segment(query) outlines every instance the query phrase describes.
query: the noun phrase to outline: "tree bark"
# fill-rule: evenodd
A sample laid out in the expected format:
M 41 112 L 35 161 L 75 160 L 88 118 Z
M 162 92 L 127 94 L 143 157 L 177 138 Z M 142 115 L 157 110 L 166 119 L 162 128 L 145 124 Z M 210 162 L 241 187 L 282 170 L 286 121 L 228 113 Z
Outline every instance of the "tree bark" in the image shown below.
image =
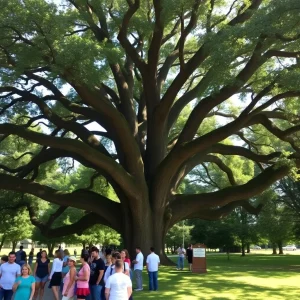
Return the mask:
M 243 240 L 242 242 L 242 248 L 241 246 L 242 252 L 242 256 L 245 256 L 245 244 Z
M 273 250 L 272 254 L 275 255 L 277 254 L 277 247 L 275 243 L 273 244 L 272 245 L 272 250 Z
M 277 243 L 279 250 L 279 254 L 282 255 L 283 253 L 283 245 L 282 241 L 278 241 Z
M 250 243 L 247 243 L 247 253 L 250 253 L 251 252 L 250 247 Z
M 55 243 L 49 243 L 48 245 L 47 243 L 48 253 L 49 258 L 50 257 L 54 257 L 54 253 L 53 253 L 55 245 Z
M 3 235 L 0 242 L 0 251 L 1 251 L 3 246 L 6 239 L 6 235 Z
M 16 249 L 17 243 L 19 242 L 15 241 L 12 241 L 12 251 L 15 251 Z

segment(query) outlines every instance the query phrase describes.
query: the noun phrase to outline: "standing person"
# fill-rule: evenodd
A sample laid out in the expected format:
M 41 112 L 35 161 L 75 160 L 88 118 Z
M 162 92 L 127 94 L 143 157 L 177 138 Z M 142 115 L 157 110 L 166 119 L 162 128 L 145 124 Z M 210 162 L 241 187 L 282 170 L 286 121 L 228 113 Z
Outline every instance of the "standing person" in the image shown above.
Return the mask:
M 136 259 L 131 262 L 134 264 L 134 272 L 136 280 L 136 287 L 135 291 L 142 291 L 143 289 L 142 275 L 143 265 L 144 256 L 143 255 L 140 247 L 136 247 L 136 251 L 137 255 L 136 254 Z
M 106 260 L 104 273 L 104 275 L 108 267 L 112 265 L 112 257 L 109 253 L 107 256 L 106 254 Z
M 178 258 L 177 269 L 178 270 L 183 270 L 184 266 L 185 250 L 183 246 L 183 245 L 177 249 Z
M 127 249 L 123 249 L 120 254 L 121 254 L 121 259 L 122 259 L 124 263 L 128 263 L 129 269 L 129 275 L 131 279 L 133 278 L 132 273 L 131 266 L 131 262 L 129 253 Z
M 67 274 L 65 276 L 64 284 L 62 293 L 63 297 L 62 300 L 73 300 L 75 295 L 75 287 L 76 267 L 76 258 L 73 256 L 69 256 L 68 261 L 69 270 Z
M 13 299 L 12 298 L 13 292 L 12 288 L 16 279 L 21 273 L 21 269 L 19 265 L 15 263 L 16 257 L 16 253 L 14 252 L 10 252 L 8 258 L 8 262 L 5 263 L 1 265 L 0 270 L 0 299 L 9 300 Z
M 104 282 L 106 283 L 109 277 L 110 276 L 115 273 L 115 264 L 116 260 L 121 259 L 121 254 L 118 252 L 113 252 L 111 260 L 112 260 L 112 264 L 111 265 L 107 267 L 104 277 Z M 127 262 L 124 262 L 124 271 L 123 269 L 124 274 L 130 276 L 129 270 L 129 266 Z
M 152 290 L 157 291 L 158 287 L 158 269 L 160 262 L 159 256 L 156 254 L 155 253 L 154 247 L 151 247 L 150 249 L 150 253 L 147 257 L 146 262 L 149 279 L 149 290 L 152 291 Z
M 68 249 L 66 249 L 62 252 L 64 253 L 63 260 L 62 276 L 62 280 L 60 288 L 61 293 L 63 290 L 64 282 L 64 278 L 69 271 L 68 258 L 69 260 L 70 254 L 68 250 Z
M 60 251 L 62 259 L 64 256 L 64 251 L 61 246 L 60 244 L 58 247 L 58 251 Z
M 16 253 L 16 263 L 20 265 L 21 267 L 25 264 L 27 260 L 27 256 L 25 251 L 23 250 L 23 246 L 20 246 L 19 250 Z
M 9 256 L 5 255 L 1 257 L 1 265 L 7 262 L 8 262 L 8 257 Z
M 105 265 L 104 261 L 100 258 L 99 251 L 100 250 L 96 247 L 92 247 L 91 252 L 92 259 L 90 265 L 90 276 L 89 285 L 91 294 L 89 295 L 88 299 L 91 300 L 100 300 L 101 298 L 101 291 L 104 285 L 104 275 Z
M 38 253 L 37 252 L 36 258 L 39 259 L 41 258 L 41 254 L 43 250 L 41 247 Z
M 105 282 L 105 277 L 107 269 L 112 265 L 112 255 L 109 254 L 107 255 L 106 256 L 105 268 L 104 273 L 104 284 Z M 105 288 L 102 288 L 101 293 L 101 299 L 104 300 L 105 300 Z
M 192 244 L 190 244 L 186 251 L 186 255 L 189 265 L 189 271 L 192 271 L 192 267 L 193 253 Z
M 130 297 L 132 293 L 132 284 L 130 279 L 128 275 L 123 274 L 124 264 L 124 263 L 121 259 L 117 259 L 115 263 L 115 273 L 109 277 L 106 283 L 105 288 L 105 294 L 106 300 L 128 300 Z
M 13 287 L 13 291 L 15 292 L 14 299 L 15 300 L 32 300 L 35 292 L 35 279 L 31 274 L 31 269 L 29 265 L 27 264 L 23 264 L 21 272 L 21 276 L 16 278 Z
M 77 275 L 76 279 L 77 283 L 76 282 L 77 288 L 76 292 L 77 298 L 77 300 L 86 300 L 89 294 L 90 294 L 89 285 L 90 272 L 90 268 L 87 262 L 88 262 L 88 260 L 89 256 L 83 253 L 82 252 L 80 260 L 82 264 L 82 265 Z
M 35 276 L 36 287 L 35 288 L 35 297 L 33 298 L 41 300 L 43 299 L 45 285 L 48 280 L 50 273 L 50 261 L 47 256 L 47 251 L 43 250 L 39 259 L 37 259 L 34 269 L 33 275 Z
M 60 250 L 56 250 L 55 253 L 55 258 L 53 261 L 52 267 L 49 278 L 50 282 L 49 284 L 49 288 L 51 288 L 54 295 L 55 300 L 59 300 L 59 288 L 61 284 L 62 276 L 62 272 L 63 262 Z
M 131 264 L 131 262 L 128 250 L 127 249 L 123 249 L 120 253 L 121 255 L 121 260 L 122 258 L 123 262 L 127 262 L 130 268 Z
M 31 268 L 32 264 L 34 255 L 34 249 L 33 247 L 29 253 L 29 259 L 28 263 L 30 266 Z

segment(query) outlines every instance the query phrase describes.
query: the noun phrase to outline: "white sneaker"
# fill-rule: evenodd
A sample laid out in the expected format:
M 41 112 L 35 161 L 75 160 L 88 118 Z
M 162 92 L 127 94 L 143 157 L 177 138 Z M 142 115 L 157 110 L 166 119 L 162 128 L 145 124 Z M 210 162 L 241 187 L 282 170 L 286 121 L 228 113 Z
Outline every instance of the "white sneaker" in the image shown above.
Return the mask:
M 144 289 L 142 288 L 140 289 L 136 289 L 133 291 L 142 291 Z

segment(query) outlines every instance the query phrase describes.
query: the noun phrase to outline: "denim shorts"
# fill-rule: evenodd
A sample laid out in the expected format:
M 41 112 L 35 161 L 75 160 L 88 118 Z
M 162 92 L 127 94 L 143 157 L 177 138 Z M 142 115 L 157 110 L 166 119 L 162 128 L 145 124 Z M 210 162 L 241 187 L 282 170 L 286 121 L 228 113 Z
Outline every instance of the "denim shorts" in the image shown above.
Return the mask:
M 48 281 L 48 277 L 49 277 L 47 274 L 46 276 L 41 278 L 37 276 L 36 275 L 35 279 L 37 283 L 43 282 L 43 283 Z

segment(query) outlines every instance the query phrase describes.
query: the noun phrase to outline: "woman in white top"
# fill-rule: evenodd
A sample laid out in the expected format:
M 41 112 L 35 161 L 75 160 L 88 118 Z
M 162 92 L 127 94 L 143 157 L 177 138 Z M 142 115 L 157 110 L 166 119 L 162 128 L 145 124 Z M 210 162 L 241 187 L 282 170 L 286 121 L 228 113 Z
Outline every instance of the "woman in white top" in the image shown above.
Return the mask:
M 132 293 L 132 284 L 129 276 L 128 276 L 123 273 L 124 265 L 123 261 L 121 259 L 117 259 L 115 263 L 115 273 L 109 277 L 106 283 L 105 288 L 105 293 L 106 299 L 113 300 L 128 300 L 130 297 Z
M 53 292 L 55 300 L 59 300 L 59 289 L 61 282 L 62 278 L 62 274 L 63 262 L 61 251 L 57 250 L 56 252 L 55 250 L 55 258 L 53 261 L 51 272 L 49 278 L 50 281 L 49 288 L 51 288 Z

